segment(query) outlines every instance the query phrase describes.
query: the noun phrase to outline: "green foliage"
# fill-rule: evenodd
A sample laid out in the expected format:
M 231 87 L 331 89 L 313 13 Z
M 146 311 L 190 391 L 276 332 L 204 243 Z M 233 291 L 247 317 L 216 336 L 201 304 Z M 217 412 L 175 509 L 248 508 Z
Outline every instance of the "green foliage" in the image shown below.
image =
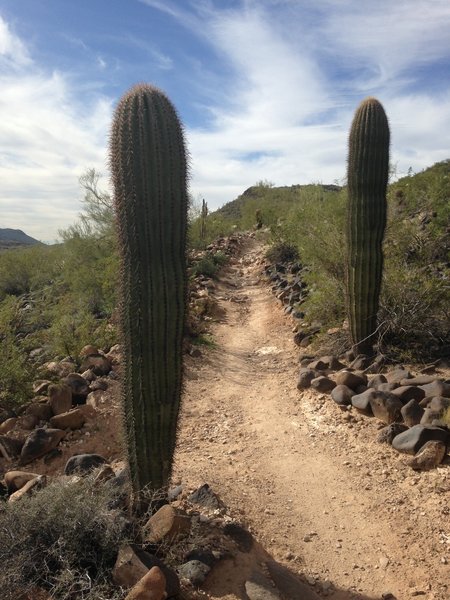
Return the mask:
M 19 597 L 19 590 L 25 591 L 37 586 L 47 590 L 53 599 L 68 600 L 76 597 L 88 600 L 122 598 L 123 594 L 118 597 L 110 580 L 111 574 L 120 545 L 127 542 L 129 537 L 123 514 L 118 509 L 110 508 L 118 501 L 119 489 L 108 482 L 95 483 L 91 476 L 75 482 L 55 482 L 32 496 L 23 498 L 20 502 L 2 505 L 0 512 L 0 585 L 3 600 L 12 600 Z
M 371 354 L 377 328 L 377 319 L 383 267 L 382 243 L 386 224 L 386 193 L 389 169 L 389 151 L 390 135 L 387 117 L 381 104 L 375 98 L 367 98 L 359 105 L 352 123 L 349 139 L 348 167 L 347 258 L 346 283 L 348 317 L 352 339 L 356 354 Z
M 190 270 L 191 276 L 194 277 L 201 275 L 212 278 L 216 275 L 221 266 L 223 266 L 228 260 L 227 256 L 223 252 L 217 251 L 219 252 L 208 252 L 197 261 L 193 265 Z
M 4 299 L 0 306 L 0 405 L 12 408 L 16 407 L 28 400 L 31 396 L 31 384 L 32 370 L 27 360 L 27 356 L 18 336 L 22 323 L 20 304 L 16 298 L 11 296 Z
M 157 489 L 167 485 L 171 473 L 182 384 L 182 347 L 187 293 L 186 248 L 188 197 L 186 188 L 187 168 L 182 128 L 174 107 L 161 91 L 149 85 L 137 85 L 124 95 L 116 108 L 111 132 L 110 157 L 114 187 L 121 268 L 121 324 L 124 348 L 124 404 L 126 436 L 130 468 L 134 489 L 138 493 L 147 485 Z
M 299 258 L 299 253 L 297 248 L 295 245 L 282 241 L 280 241 L 275 243 L 270 247 L 266 253 L 266 258 L 270 261 L 274 263 L 283 263 L 295 261 Z
M 43 244 L 29 247 L 18 248 L 6 251 L 0 252 L 0 301 L 8 295 L 19 296 L 41 288 L 52 283 L 59 274 L 61 267 L 61 249 L 57 246 L 47 246 Z

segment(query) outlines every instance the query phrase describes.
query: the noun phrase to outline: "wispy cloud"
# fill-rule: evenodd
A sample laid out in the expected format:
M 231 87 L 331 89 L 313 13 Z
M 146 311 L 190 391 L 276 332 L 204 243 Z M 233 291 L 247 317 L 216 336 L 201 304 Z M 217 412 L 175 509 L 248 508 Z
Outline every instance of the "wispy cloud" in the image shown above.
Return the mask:
M 356 104 L 367 94 L 377 95 L 384 104 L 392 126 L 392 159 L 401 173 L 411 166 L 416 170 L 447 157 L 450 140 L 448 90 L 428 93 L 421 78 L 424 69 L 432 67 L 434 61 L 449 59 L 450 5 L 443 1 L 416 0 L 393 3 L 389 0 L 371 0 L 358 4 L 352 0 L 297 1 L 291 0 L 247 0 L 230 8 L 222 8 L 222 3 L 208 1 L 183 4 L 150 0 L 142 0 L 145 4 L 162 11 L 208 44 L 220 58 L 223 70 L 223 96 L 215 96 L 205 89 L 205 97 L 215 98 L 216 102 L 206 107 L 212 118 L 209 128 L 187 128 L 193 160 L 193 192 L 208 197 L 213 206 L 231 198 L 257 180 L 267 178 L 280 185 L 316 181 L 330 182 L 345 175 L 347 133 Z
M 29 65 L 31 61 L 27 48 L 17 36 L 12 32 L 8 23 L 4 20 L 0 18 L 0 59 L 2 68 L 9 67 L 21 67 Z
M 2 65 L 0 69 L 0 139 L 6 152 L 0 153 L 0 177 L 2 184 L 0 199 L 1 227 L 19 227 L 40 239 L 54 239 L 59 229 L 65 227 L 76 219 L 80 207 L 77 180 L 86 168 L 93 166 L 105 171 L 104 151 L 111 113 L 111 103 L 109 99 L 99 97 L 81 102 L 77 95 L 77 88 L 72 86 L 70 77 L 56 72 L 47 73 L 34 64 L 25 45 L 9 31 L 7 24 L 0 17 L 0 31 L 8 31 L 8 45 L 3 46 L 21 70 L 13 73 Z

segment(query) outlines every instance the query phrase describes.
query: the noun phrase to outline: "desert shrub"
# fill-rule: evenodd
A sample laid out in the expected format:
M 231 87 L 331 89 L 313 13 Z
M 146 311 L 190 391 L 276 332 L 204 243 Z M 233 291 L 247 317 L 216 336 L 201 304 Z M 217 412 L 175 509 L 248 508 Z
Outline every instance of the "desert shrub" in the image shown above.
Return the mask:
M 228 260 L 227 256 L 223 252 L 220 251 L 216 252 L 208 252 L 197 261 L 193 265 L 191 269 L 191 273 L 193 277 L 198 277 L 196 276 L 202 275 L 206 277 L 214 277 L 217 273 L 220 267 L 224 265 Z
M 299 258 L 299 253 L 297 247 L 291 243 L 283 241 L 279 241 L 272 244 L 266 253 L 266 257 L 270 262 L 277 263 L 284 263 L 294 261 Z
M 46 332 L 45 337 L 46 343 L 51 349 L 53 354 L 61 356 L 70 356 L 73 358 L 77 358 L 82 347 L 88 344 L 92 344 L 103 349 L 109 349 L 117 340 L 117 334 L 115 329 L 110 325 L 106 319 L 98 319 L 88 310 L 83 306 L 76 308 L 70 302 L 67 298 L 65 302 L 61 301 L 55 309 L 54 319 L 51 326 Z
M 18 597 L 19 590 L 28 590 L 36 586 L 47 589 L 53 598 L 64 600 L 71 598 L 91 600 L 103 598 L 113 599 L 119 597 L 110 584 L 110 573 L 116 559 L 119 546 L 130 538 L 130 530 L 120 509 L 110 508 L 115 505 L 119 492 L 110 482 L 94 483 L 91 476 L 75 482 L 55 482 L 29 498 L 25 498 L 16 503 L 4 504 L 0 510 L 0 586 L 4 600 L 12 600 Z
M 22 316 L 20 310 L 20 303 L 16 298 L 9 296 L 0 303 L 0 405 L 14 408 L 29 399 L 31 395 L 31 386 L 32 370 L 27 360 L 27 356 L 17 336 L 22 323 Z
M 58 277 L 61 272 L 61 248 L 58 246 L 37 245 L 32 247 L 20 248 L 4 251 L 0 253 L 0 300 L 9 295 L 19 296 L 23 294 L 31 292 L 51 283 Z

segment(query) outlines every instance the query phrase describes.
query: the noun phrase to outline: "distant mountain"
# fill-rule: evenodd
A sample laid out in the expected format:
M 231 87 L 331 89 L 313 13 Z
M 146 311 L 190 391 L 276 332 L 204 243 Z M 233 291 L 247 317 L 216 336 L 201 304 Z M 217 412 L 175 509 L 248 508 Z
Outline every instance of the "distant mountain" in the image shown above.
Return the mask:
M 26 234 L 21 230 L 17 230 L 8 228 L 0 229 L 0 250 L 7 249 L 16 248 L 22 246 L 29 246 L 38 244 L 42 243 L 31 237 Z

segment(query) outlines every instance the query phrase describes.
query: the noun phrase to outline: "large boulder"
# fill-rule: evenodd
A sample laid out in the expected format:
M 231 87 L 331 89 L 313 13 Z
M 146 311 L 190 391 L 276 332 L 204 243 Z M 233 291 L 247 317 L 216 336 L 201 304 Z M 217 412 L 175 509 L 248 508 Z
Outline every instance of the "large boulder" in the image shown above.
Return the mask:
M 445 456 L 447 448 L 445 443 L 441 441 L 433 440 L 424 444 L 413 458 L 408 461 L 408 464 L 415 470 L 429 470 L 438 466 L 443 460 Z
M 355 396 L 355 392 L 348 387 L 344 385 L 337 385 L 331 392 L 331 396 L 334 401 L 340 406 L 346 406 L 351 404 L 351 399 Z
M 71 373 L 66 377 L 64 378 L 63 382 L 70 387 L 72 391 L 73 403 L 76 404 L 85 404 L 86 398 L 90 391 L 89 384 L 79 373 Z
M 50 419 L 50 424 L 54 427 L 60 429 L 73 429 L 71 430 L 79 429 L 83 426 L 86 421 L 86 418 L 82 410 L 78 409 L 74 409 L 67 412 L 56 415 Z
M 88 473 L 93 470 L 108 462 L 105 458 L 100 455 L 96 454 L 80 454 L 71 457 L 67 462 L 64 469 L 64 475 L 71 475 L 75 473 L 82 474 Z
M 403 406 L 401 400 L 390 392 L 383 392 L 375 391 L 370 395 L 369 402 L 373 413 L 375 417 L 388 425 L 397 421 L 401 420 L 401 409 Z
M 21 452 L 19 461 L 21 465 L 27 464 L 40 457 L 43 456 L 58 446 L 59 442 L 65 437 L 65 432 L 59 429 L 49 429 L 39 428 L 32 431 L 27 438 Z
M 106 375 L 111 371 L 112 365 L 110 360 L 105 356 L 101 354 L 92 354 L 87 356 L 83 361 L 81 367 L 80 366 L 81 371 L 86 371 L 90 370 L 94 372 L 98 376 L 102 376 Z
M 347 370 L 341 370 L 336 373 L 335 380 L 337 385 L 344 385 L 355 391 L 361 386 L 367 385 L 367 378 L 364 374 L 351 371 Z
M 48 388 L 48 394 L 49 398 L 48 402 L 54 416 L 69 411 L 72 406 L 72 391 L 71 387 L 63 383 L 61 384 L 51 384 Z
M 403 419 L 405 423 L 408 427 L 412 427 L 420 423 L 424 413 L 424 409 L 420 405 L 416 399 L 412 399 L 402 407 L 401 412 Z
M 162 570 L 156 566 L 150 569 L 133 587 L 127 595 L 125 600 L 164 600 L 167 598 L 166 589 L 166 580 Z
M 418 424 L 399 434 L 393 440 L 392 445 L 397 451 L 410 454 L 415 454 L 429 441 L 439 441 L 448 445 L 449 439 L 449 432 L 442 428 L 426 425 Z

